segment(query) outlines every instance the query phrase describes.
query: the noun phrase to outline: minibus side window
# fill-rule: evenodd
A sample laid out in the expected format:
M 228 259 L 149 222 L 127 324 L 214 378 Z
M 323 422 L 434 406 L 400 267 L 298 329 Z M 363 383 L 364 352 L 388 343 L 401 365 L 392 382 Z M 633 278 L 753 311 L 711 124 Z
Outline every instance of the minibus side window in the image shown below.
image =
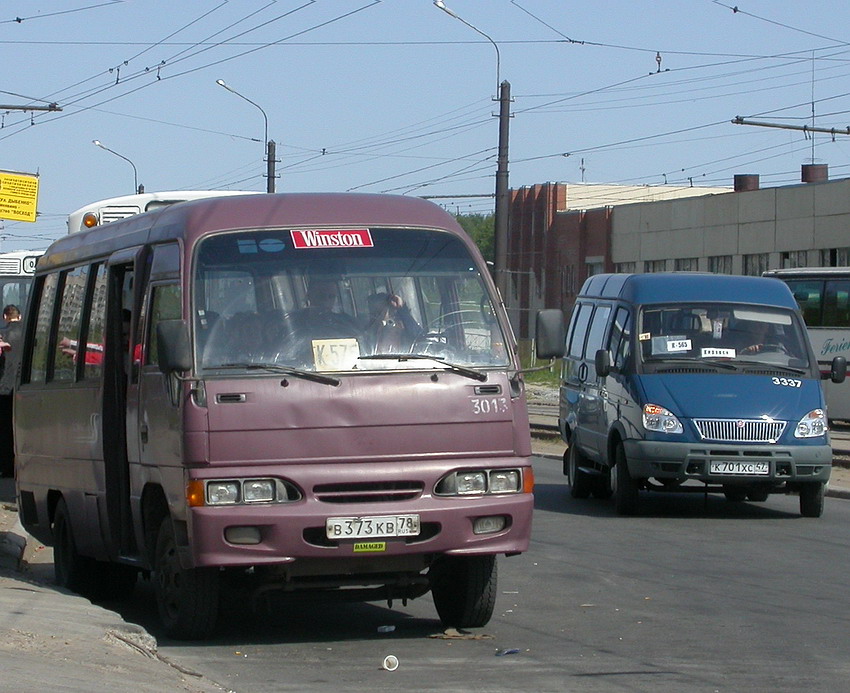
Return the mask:
M 824 295 L 823 314 L 823 325 L 829 327 L 850 327 L 850 281 L 843 279 L 826 280 Z
M 597 349 L 605 348 L 603 340 L 611 311 L 611 305 L 598 305 L 595 310 L 588 335 L 586 357 L 592 361 Z
M 73 382 L 75 378 L 77 355 L 79 351 L 80 321 L 85 295 L 86 282 L 88 277 L 88 266 L 83 266 L 63 273 L 64 277 L 57 336 L 58 340 L 53 359 L 53 376 L 51 380 L 58 382 Z
M 57 271 L 45 277 L 39 301 L 33 308 L 36 312 L 37 318 L 32 349 L 32 357 L 29 381 L 35 383 L 45 383 L 47 377 L 49 338 L 54 309 L 56 288 L 58 284 L 59 276 Z
M 612 325 L 610 341 L 610 350 L 613 356 L 614 366 L 617 370 L 622 370 L 626 365 L 630 356 L 631 318 L 630 312 L 625 307 L 619 307 L 616 312 Z
M 588 304 L 578 304 L 576 308 L 576 312 L 573 319 L 571 333 L 569 339 L 568 355 L 572 357 L 581 358 L 584 353 L 584 345 L 588 326 L 592 312 L 592 305 Z
M 99 264 L 94 267 L 95 281 L 92 298 L 92 302 L 86 332 L 86 351 L 83 376 L 84 379 L 98 379 L 102 373 L 103 353 L 102 349 L 105 342 L 105 328 L 107 293 L 106 286 L 106 273 L 103 265 Z
M 150 325 L 149 332 L 149 347 L 147 351 L 146 364 L 158 364 L 157 329 L 157 324 L 162 320 L 177 319 L 181 318 L 181 290 L 179 284 L 158 285 L 152 288 Z

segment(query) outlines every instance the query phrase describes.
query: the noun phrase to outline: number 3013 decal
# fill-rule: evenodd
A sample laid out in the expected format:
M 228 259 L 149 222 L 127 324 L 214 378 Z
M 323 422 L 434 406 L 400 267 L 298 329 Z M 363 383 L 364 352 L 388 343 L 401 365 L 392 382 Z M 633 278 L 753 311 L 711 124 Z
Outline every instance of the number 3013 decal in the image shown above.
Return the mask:
M 506 412 L 509 410 L 507 397 L 498 397 L 494 398 L 472 398 L 473 413 L 477 415 L 484 414 L 488 414 L 502 412 Z
M 802 380 L 782 377 L 772 377 L 772 381 L 774 385 L 786 386 L 791 387 L 800 388 L 802 384 Z

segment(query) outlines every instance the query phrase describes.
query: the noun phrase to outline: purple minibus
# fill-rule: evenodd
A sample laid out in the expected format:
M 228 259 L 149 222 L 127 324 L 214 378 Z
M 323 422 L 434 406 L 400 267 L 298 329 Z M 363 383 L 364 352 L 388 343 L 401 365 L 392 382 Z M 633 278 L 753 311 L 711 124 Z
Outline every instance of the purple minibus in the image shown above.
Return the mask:
M 496 555 L 517 555 L 529 547 L 533 504 L 530 438 L 523 380 L 511 326 L 479 251 L 452 216 L 433 203 L 404 196 L 318 193 L 229 196 L 182 202 L 64 237 L 53 244 L 39 261 L 25 325 L 25 351 L 14 401 L 17 492 L 21 522 L 29 533 L 54 549 L 56 583 L 95 600 L 130 596 L 140 575 L 153 581 L 159 615 L 169 637 L 200 640 L 214 632 L 224 601 L 249 594 L 252 607 L 274 609 L 289 599 L 404 601 L 430 593 L 445 626 L 482 627 L 492 616 L 496 593 Z

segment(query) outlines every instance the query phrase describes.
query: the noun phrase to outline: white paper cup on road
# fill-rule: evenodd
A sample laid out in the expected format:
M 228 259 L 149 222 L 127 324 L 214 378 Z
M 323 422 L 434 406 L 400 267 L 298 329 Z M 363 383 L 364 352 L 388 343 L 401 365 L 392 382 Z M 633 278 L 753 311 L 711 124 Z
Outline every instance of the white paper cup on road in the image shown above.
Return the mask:
M 394 671 L 398 668 L 399 664 L 398 658 L 394 655 L 387 655 L 383 660 L 382 664 L 382 668 L 387 671 Z

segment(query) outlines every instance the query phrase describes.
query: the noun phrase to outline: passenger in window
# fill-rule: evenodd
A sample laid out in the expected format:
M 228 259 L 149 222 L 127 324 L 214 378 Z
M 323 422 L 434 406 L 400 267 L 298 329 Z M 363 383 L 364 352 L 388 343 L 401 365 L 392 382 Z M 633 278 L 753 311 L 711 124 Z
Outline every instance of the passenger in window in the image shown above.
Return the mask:
M 13 393 L 17 378 L 20 364 L 23 336 L 23 328 L 20 311 L 17 306 L 10 304 L 3 309 L 3 317 L 7 324 L 0 339 L 0 349 L 2 349 L 2 376 L 0 376 L 0 476 L 7 477 L 14 477 L 14 443 L 12 423 L 12 411 Z
M 422 332 L 422 328 L 413 317 L 408 307 L 400 295 L 383 292 L 372 294 L 366 299 L 369 313 L 363 331 L 365 340 L 372 353 L 396 353 L 400 351 L 408 351 L 416 338 Z
M 307 306 L 301 310 L 296 312 L 292 315 L 296 329 L 309 331 L 314 339 L 357 337 L 361 330 L 355 319 L 346 313 L 337 311 L 338 289 L 336 281 L 325 279 L 314 279 L 309 285 L 307 295 Z

